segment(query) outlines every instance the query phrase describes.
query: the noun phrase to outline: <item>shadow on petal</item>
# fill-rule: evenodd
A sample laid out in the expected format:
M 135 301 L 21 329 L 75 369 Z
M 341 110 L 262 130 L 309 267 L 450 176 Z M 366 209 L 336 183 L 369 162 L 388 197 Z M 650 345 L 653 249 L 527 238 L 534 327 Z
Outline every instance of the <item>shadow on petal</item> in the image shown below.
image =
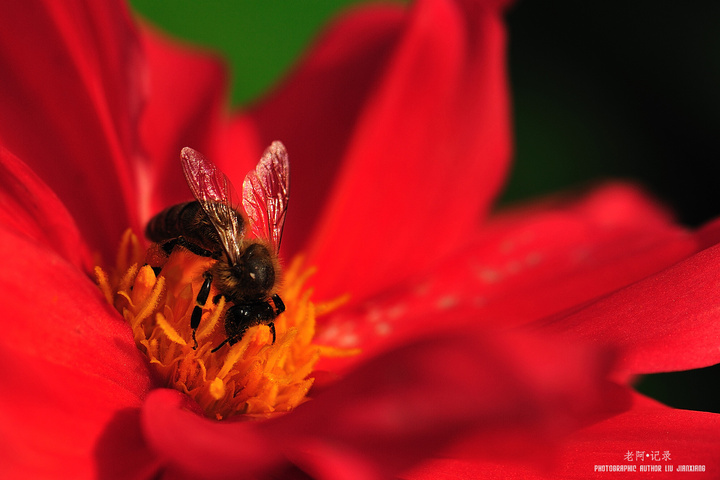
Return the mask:
M 127 408 L 119 411 L 113 416 L 96 442 L 94 453 L 97 464 L 97 472 L 98 478 L 110 480 L 117 479 L 137 479 L 156 478 L 161 465 L 158 457 L 148 446 L 143 436 L 140 422 L 141 412 L 139 408 Z

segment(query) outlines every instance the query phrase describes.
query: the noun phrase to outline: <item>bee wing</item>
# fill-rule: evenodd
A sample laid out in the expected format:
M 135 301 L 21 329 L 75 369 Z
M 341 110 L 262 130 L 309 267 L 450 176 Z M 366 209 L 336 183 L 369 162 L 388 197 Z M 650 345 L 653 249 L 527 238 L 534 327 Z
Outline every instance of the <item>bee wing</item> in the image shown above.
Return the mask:
M 210 161 L 204 156 L 191 148 L 185 147 L 181 153 L 181 163 L 186 180 L 195 198 L 201 205 L 215 229 L 231 264 L 236 263 L 240 255 L 240 243 L 244 235 L 242 219 L 238 216 L 237 209 L 233 206 L 234 200 L 237 196 L 229 179 Z
M 245 178 L 243 184 L 242 201 L 245 212 L 248 217 L 253 235 L 266 240 L 274 247 L 276 252 L 279 250 L 289 198 L 289 161 L 287 153 L 282 143 L 275 141 L 264 153 L 254 171 L 249 172 Z

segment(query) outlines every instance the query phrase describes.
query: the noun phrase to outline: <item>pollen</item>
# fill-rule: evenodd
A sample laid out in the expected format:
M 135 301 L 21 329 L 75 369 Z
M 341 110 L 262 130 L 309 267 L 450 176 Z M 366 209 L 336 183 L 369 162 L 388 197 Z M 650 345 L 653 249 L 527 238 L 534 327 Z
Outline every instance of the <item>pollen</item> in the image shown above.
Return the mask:
M 279 293 L 285 304 L 286 310 L 275 319 L 276 341 L 272 344 L 272 333 L 267 325 L 251 327 L 238 342 L 231 346 L 227 344 L 212 352 L 225 338 L 224 317 L 230 305 L 212 286 L 209 299 L 203 308 L 200 324 L 196 332 L 197 348 L 193 348 L 191 315 L 196 303 L 195 299 L 203 282 L 203 275 L 215 260 L 195 255 L 181 248 L 175 248 L 158 273 L 147 262 L 153 254 L 152 248 L 146 252 L 132 231 L 127 231 L 123 236 L 115 267 L 107 272 L 98 266 L 95 270 L 98 284 L 106 300 L 118 310 L 132 330 L 136 346 L 146 356 L 151 368 L 167 387 L 174 388 L 192 397 L 208 417 L 220 420 L 241 414 L 266 416 L 291 410 L 308 399 L 308 393 L 313 383 L 313 368 L 321 356 L 343 356 L 357 354 L 357 350 L 346 350 L 314 344 L 316 318 L 333 310 L 344 302 L 343 298 L 324 303 L 316 303 L 311 299 L 313 291 L 305 286 L 315 270 L 304 267 L 302 258 L 295 259 L 285 271 Z

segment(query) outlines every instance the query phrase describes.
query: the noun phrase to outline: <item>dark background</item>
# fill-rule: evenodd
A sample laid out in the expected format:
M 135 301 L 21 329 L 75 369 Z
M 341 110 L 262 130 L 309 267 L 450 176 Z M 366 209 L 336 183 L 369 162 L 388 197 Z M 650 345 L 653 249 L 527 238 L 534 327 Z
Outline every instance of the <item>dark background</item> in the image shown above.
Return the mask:
M 625 178 L 642 184 L 675 212 L 680 222 L 694 227 L 720 215 L 720 147 L 717 140 L 720 126 L 720 1 L 708 0 L 685 2 L 644 0 L 592 2 L 570 0 L 518 1 L 507 13 L 510 40 L 509 63 L 513 93 L 516 153 L 511 177 L 501 202 L 512 202 L 608 178 Z M 132 0 L 135 9 L 169 32 L 221 52 L 231 64 L 233 105 L 243 105 L 258 97 L 284 74 L 320 28 L 338 10 L 357 1 L 321 0 L 306 2 L 275 0 L 255 2 L 176 0 L 171 3 L 152 0 Z M 645 377 L 638 388 L 670 405 L 683 408 L 720 412 L 720 366 L 706 369 Z

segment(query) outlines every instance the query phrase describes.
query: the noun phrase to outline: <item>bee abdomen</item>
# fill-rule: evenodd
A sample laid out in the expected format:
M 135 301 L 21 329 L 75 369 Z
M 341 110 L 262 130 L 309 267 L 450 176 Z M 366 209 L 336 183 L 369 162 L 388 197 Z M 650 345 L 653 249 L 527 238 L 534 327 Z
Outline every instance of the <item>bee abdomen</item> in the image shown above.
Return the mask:
M 175 205 L 164 210 L 153 217 L 146 226 L 146 237 L 153 242 L 163 245 L 165 249 L 169 248 L 168 252 L 178 244 L 188 249 L 197 255 L 218 258 L 223 252 L 223 248 L 213 225 L 199 202 L 195 201 Z
M 145 232 L 146 237 L 152 242 L 161 243 L 178 237 L 187 235 L 187 225 L 193 225 L 201 205 L 197 202 L 186 202 L 169 207 L 155 215 L 147 224 Z

